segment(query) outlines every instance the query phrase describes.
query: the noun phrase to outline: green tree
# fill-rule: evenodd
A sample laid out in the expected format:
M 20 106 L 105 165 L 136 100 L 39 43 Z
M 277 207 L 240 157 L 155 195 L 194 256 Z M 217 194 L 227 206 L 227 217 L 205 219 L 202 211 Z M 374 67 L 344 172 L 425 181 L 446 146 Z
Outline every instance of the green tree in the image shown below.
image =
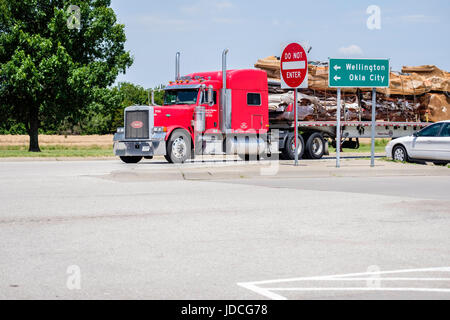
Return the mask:
M 116 16 L 110 5 L 110 0 L 0 0 L 0 110 L 4 118 L 13 120 L 24 125 L 30 137 L 29 151 L 39 151 L 38 132 L 41 123 L 57 123 L 69 118 L 75 123 L 79 123 L 88 114 L 92 114 L 105 99 L 111 101 L 111 96 L 106 89 L 113 84 L 119 73 L 125 72 L 132 63 L 132 57 L 124 48 L 125 38 L 124 25 L 117 23 Z M 80 8 L 80 22 L 75 13 L 68 10 L 72 4 Z

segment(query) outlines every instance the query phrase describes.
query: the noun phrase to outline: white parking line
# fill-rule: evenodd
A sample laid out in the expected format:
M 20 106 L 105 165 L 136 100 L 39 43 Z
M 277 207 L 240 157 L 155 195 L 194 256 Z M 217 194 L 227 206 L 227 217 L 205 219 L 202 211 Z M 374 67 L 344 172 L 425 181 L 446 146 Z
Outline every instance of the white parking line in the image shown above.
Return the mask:
M 368 272 L 333 275 L 310 277 L 306 277 L 266 280 L 262 281 L 244 282 L 236 283 L 240 286 L 261 295 L 274 300 L 287 300 L 287 298 L 273 291 L 279 292 L 300 291 L 304 292 L 309 291 L 399 291 L 404 292 L 408 291 L 415 292 L 433 292 L 450 293 L 450 288 L 438 288 L 394 287 L 379 287 L 375 286 L 357 287 L 262 287 L 262 285 L 294 282 L 309 281 L 340 281 L 342 282 L 351 281 L 437 281 L 448 282 L 450 278 L 432 277 L 428 278 L 424 277 L 379 277 L 380 275 L 409 273 L 418 272 L 450 272 L 450 267 L 439 267 L 435 268 L 406 269 L 387 271 Z

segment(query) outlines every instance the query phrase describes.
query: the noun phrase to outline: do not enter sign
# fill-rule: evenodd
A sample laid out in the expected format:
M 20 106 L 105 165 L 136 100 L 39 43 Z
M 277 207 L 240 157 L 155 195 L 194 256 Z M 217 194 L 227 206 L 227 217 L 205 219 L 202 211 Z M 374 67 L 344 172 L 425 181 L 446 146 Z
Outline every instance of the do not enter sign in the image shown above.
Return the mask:
M 281 60 L 281 71 L 282 87 L 285 88 L 300 88 L 298 87 L 306 88 L 308 84 L 307 73 L 308 75 L 308 65 L 307 56 L 305 51 L 301 45 L 297 43 L 291 43 L 285 47 L 282 53 Z

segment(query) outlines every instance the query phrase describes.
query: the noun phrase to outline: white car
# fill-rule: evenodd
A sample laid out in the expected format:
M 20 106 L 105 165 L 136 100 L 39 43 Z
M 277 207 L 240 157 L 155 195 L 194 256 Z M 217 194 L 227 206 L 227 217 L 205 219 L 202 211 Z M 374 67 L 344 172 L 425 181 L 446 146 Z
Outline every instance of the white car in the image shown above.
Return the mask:
M 450 120 L 446 120 L 428 126 L 417 132 L 412 136 L 407 136 L 395 139 L 389 142 L 385 149 L 387 158 L 404 162 L 411 161 L 423 162 L 428 161 L 432 162 L 436 165 L 445 165 L 450 162 Z

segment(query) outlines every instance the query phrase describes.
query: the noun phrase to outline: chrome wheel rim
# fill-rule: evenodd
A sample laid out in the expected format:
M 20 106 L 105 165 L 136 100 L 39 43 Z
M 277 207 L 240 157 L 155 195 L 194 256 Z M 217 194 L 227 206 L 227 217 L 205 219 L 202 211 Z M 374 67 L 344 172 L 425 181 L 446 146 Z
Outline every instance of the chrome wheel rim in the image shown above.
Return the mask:
M 174 156 L 178 159 L 181 159 L 185 157 L 186 156 L 187 148 L 186 143 L 182 137 L 178 137 L 172 144 L 172 152 Z
M 317 137 L 315 138 L 314 138 L 312 143 L 311 150 L 314 155 L 318 155 L 322 153 L 323 149 L 323 146 L 322 139 L 318 137 Z
M 401 148 L 397 148 L 394 152 L 394 160 L 401 161 L 405 161 L 405 153 L 403 149 Z

